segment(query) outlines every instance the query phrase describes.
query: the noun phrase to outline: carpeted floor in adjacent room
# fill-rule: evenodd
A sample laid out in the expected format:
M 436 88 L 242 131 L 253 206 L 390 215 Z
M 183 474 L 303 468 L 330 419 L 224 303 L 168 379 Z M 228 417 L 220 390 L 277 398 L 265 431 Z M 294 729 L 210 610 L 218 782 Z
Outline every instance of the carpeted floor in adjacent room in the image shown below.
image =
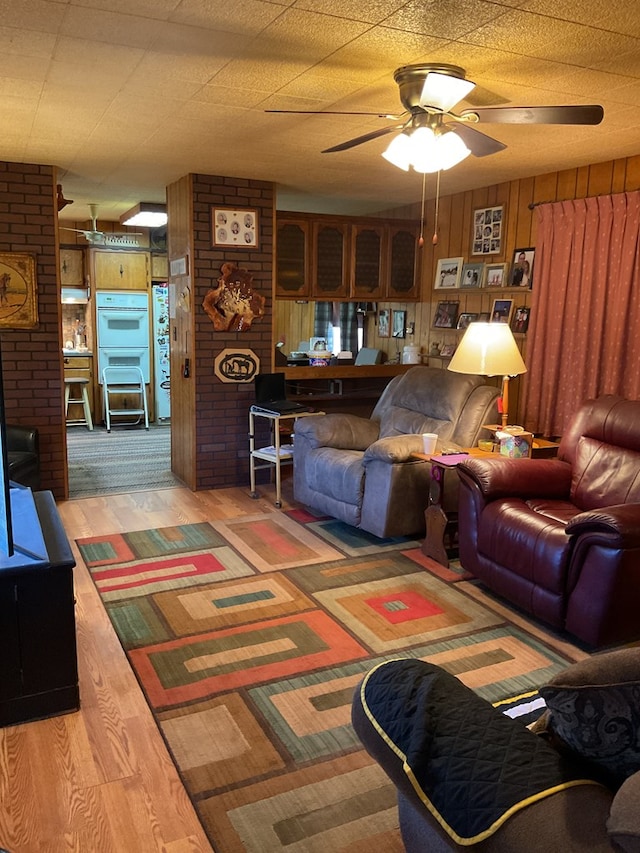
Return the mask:
M 216 853 L 338 853 L 363 853 L 373 848 L 390 853 L 401 853 L 394 788 L 362 748 L 350 724 L 351 696 L 362 675 L 379 661 L 400 656 L 428 659 L 443 666 L 491 702 L 530 695 L 571 660 L 571 645 L 550 643 L 523 618 L 510 619 L 503 608 L 493 607 L 459 569 L 445 570 L 422 555 L 417 542 L 377 539 L 336 521 L 293 511 L 83 539 L 77 543 Z
M 96 427 L 91 432 L 81 425 L 67 428 L 67 442 L 69 485 L 69 497 L 73 499 L 108 494 L 155 489 L 172 488 L 182 483 L 171 473 L 171 428 L 169 424 L 151 425 L 148 431 L 141 427 L 115 427 L 109 434 L 105 428 Z

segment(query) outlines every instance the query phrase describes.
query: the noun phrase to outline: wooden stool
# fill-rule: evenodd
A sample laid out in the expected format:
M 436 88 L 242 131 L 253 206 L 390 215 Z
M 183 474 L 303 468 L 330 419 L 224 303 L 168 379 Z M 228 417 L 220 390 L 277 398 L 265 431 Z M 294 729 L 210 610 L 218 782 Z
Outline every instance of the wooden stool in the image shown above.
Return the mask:
M 93 426 L 89 402 L 87 387 L 89 380 L 83 377 L 72 377 L 64 379 L 65 385 L 65 416 L 67 425 L 86 425 L 89 430 L 93 430 Z M 68 409 L 70 405 L 75 406 L 83 405 L 84 415 L 84 419 L 80 419 L 68 420 Z M 73 398 L 70 393 L 72 388 L 80 387 L 80 397 L 75 396 Z

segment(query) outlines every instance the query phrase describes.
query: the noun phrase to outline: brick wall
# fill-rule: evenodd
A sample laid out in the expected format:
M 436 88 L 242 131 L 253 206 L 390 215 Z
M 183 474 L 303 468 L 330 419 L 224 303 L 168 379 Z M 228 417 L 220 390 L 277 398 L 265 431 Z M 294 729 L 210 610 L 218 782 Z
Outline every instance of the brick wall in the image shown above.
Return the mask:
M 38 427 L 40 436 L 42 488 L 52 490 L 57 499 L 66 498 L 66 444 L 62 396 L 63 369 L 60 336 L 60 304 L 58 288 L 56 176 L 54 168 L 49 166 L 0 162 L 0 252 L 26 252 L 35 254 L 39 324 L 35 329 L 15 330 L 0 327 L 6 422 Z
M 274 206 L 274 186 L 269 182 L 202 175 L 193 175 L 194 268 L 193 272 L 195 317 L 194 338 L 196 392 L 195 397 L 196 443 L 196 490 L 249 485 L 248 446 L 248 411 L 254 396 L 254 383 L 224 383 L 215 377 L 214 360 L 223 349 L 236 347 L 253 350 L 259 358 L 262 371 L 270 371 L 272 364 L 272 265 Z M 265 316 L 254 321 L 250 329 L 243 332 L 217 332 L 201 306 L 207 291 L 217 284 L 223 262 L 233 262 L 253 275 L 253 288 L 266 297 Z M 211 209 L 213 205 L 258 210 L 259 245 L 255 248 L 221 248 L 212 246 Z

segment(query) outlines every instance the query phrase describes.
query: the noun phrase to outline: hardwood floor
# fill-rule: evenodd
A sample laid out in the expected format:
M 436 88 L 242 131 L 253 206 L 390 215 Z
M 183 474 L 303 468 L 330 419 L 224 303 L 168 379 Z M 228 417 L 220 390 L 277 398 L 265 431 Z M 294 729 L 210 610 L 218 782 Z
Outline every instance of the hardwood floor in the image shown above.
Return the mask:
M 77 632 L 81 709 L 75 713 L 0 729 L 0 845 L 13 853 L 155 853 L 205 853 L 212 850 L 192 807 L 88 573 L 79 559 L 75 571 Z M 183 488 L 73 500 L 60 503 L 58 509 L 76 556 L 75 539 L 87 536 L 228 518 L 276 510 L 273 503 L 273 486 L 260 486 L 261 498 L 253 501 L 242 488 L 193 493 Z M 290 505 L 288 482 L 283 483 L 283 505 Z

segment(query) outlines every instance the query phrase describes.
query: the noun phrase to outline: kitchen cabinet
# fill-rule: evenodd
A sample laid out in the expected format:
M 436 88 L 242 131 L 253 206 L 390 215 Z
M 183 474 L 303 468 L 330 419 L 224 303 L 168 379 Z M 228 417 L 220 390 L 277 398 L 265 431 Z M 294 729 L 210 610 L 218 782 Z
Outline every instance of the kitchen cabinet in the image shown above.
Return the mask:
M 95 249 L 91 251 L 92 277 L 95 290 L 137 290 L 148 291 L 150 287 L 150 253 L 137 251 L 115 251 Z
M 385 296 L 385 262 L 387 229 L 384 225 L 368 224 L 353 224 L 351 228 L 351 271 L 350 296 L 357 300 L 375 301 L 381 299 Z
M 162 254 L 151 254 L 151 276 L 152 280 L 166 282 L 169 276 L 168 267 L 168 259 L 167 255 Z
M 347 298 L 349 294 L 349 284 L 348 269 L 350 228 L 345 220 L 321 220 L 313 222 L 312 231 L 312 295 L 315 299 L 326 300 L 337 300 Z
M 95 423 L 94 383 L 93 376 L 93 359 L 91 355 L 71 355 L 63 353 L 64 378 L 85 378 L 88 380 L 87 389 L 90 405 L 91 414 L 93 422 Z
M 420 251 L 418 247 L 419 228 L 416 222 L 355 217 L 286 213 L 277 217 L 275 254 L 276 258 L 275 272 L 276 297 L 281 299 L 304 298 L 338 301 L 416 301 L 420 294 Z
M 308 221 L 291 221 L 287 219 L 278 219 L 276 234 L 276 294 L 281 297 L 295 297 L 300 298 L 309 297 L 311 292 L 310 279 L 310 262 L 309 225 Z
M 60 262 L 60 283 L 62 287 L 84 287 L 84 250 L 81 248 L 60 248 L 59 254 Z
M 417 227 L 409 227 L 405 225 L 391 226 L 389 228 L 389 238 L 388 273 L 386 298 L 390 300 L 410 301 L 418 299 L 420 292 L 420 249 L 418 245 L 419 233 Z

